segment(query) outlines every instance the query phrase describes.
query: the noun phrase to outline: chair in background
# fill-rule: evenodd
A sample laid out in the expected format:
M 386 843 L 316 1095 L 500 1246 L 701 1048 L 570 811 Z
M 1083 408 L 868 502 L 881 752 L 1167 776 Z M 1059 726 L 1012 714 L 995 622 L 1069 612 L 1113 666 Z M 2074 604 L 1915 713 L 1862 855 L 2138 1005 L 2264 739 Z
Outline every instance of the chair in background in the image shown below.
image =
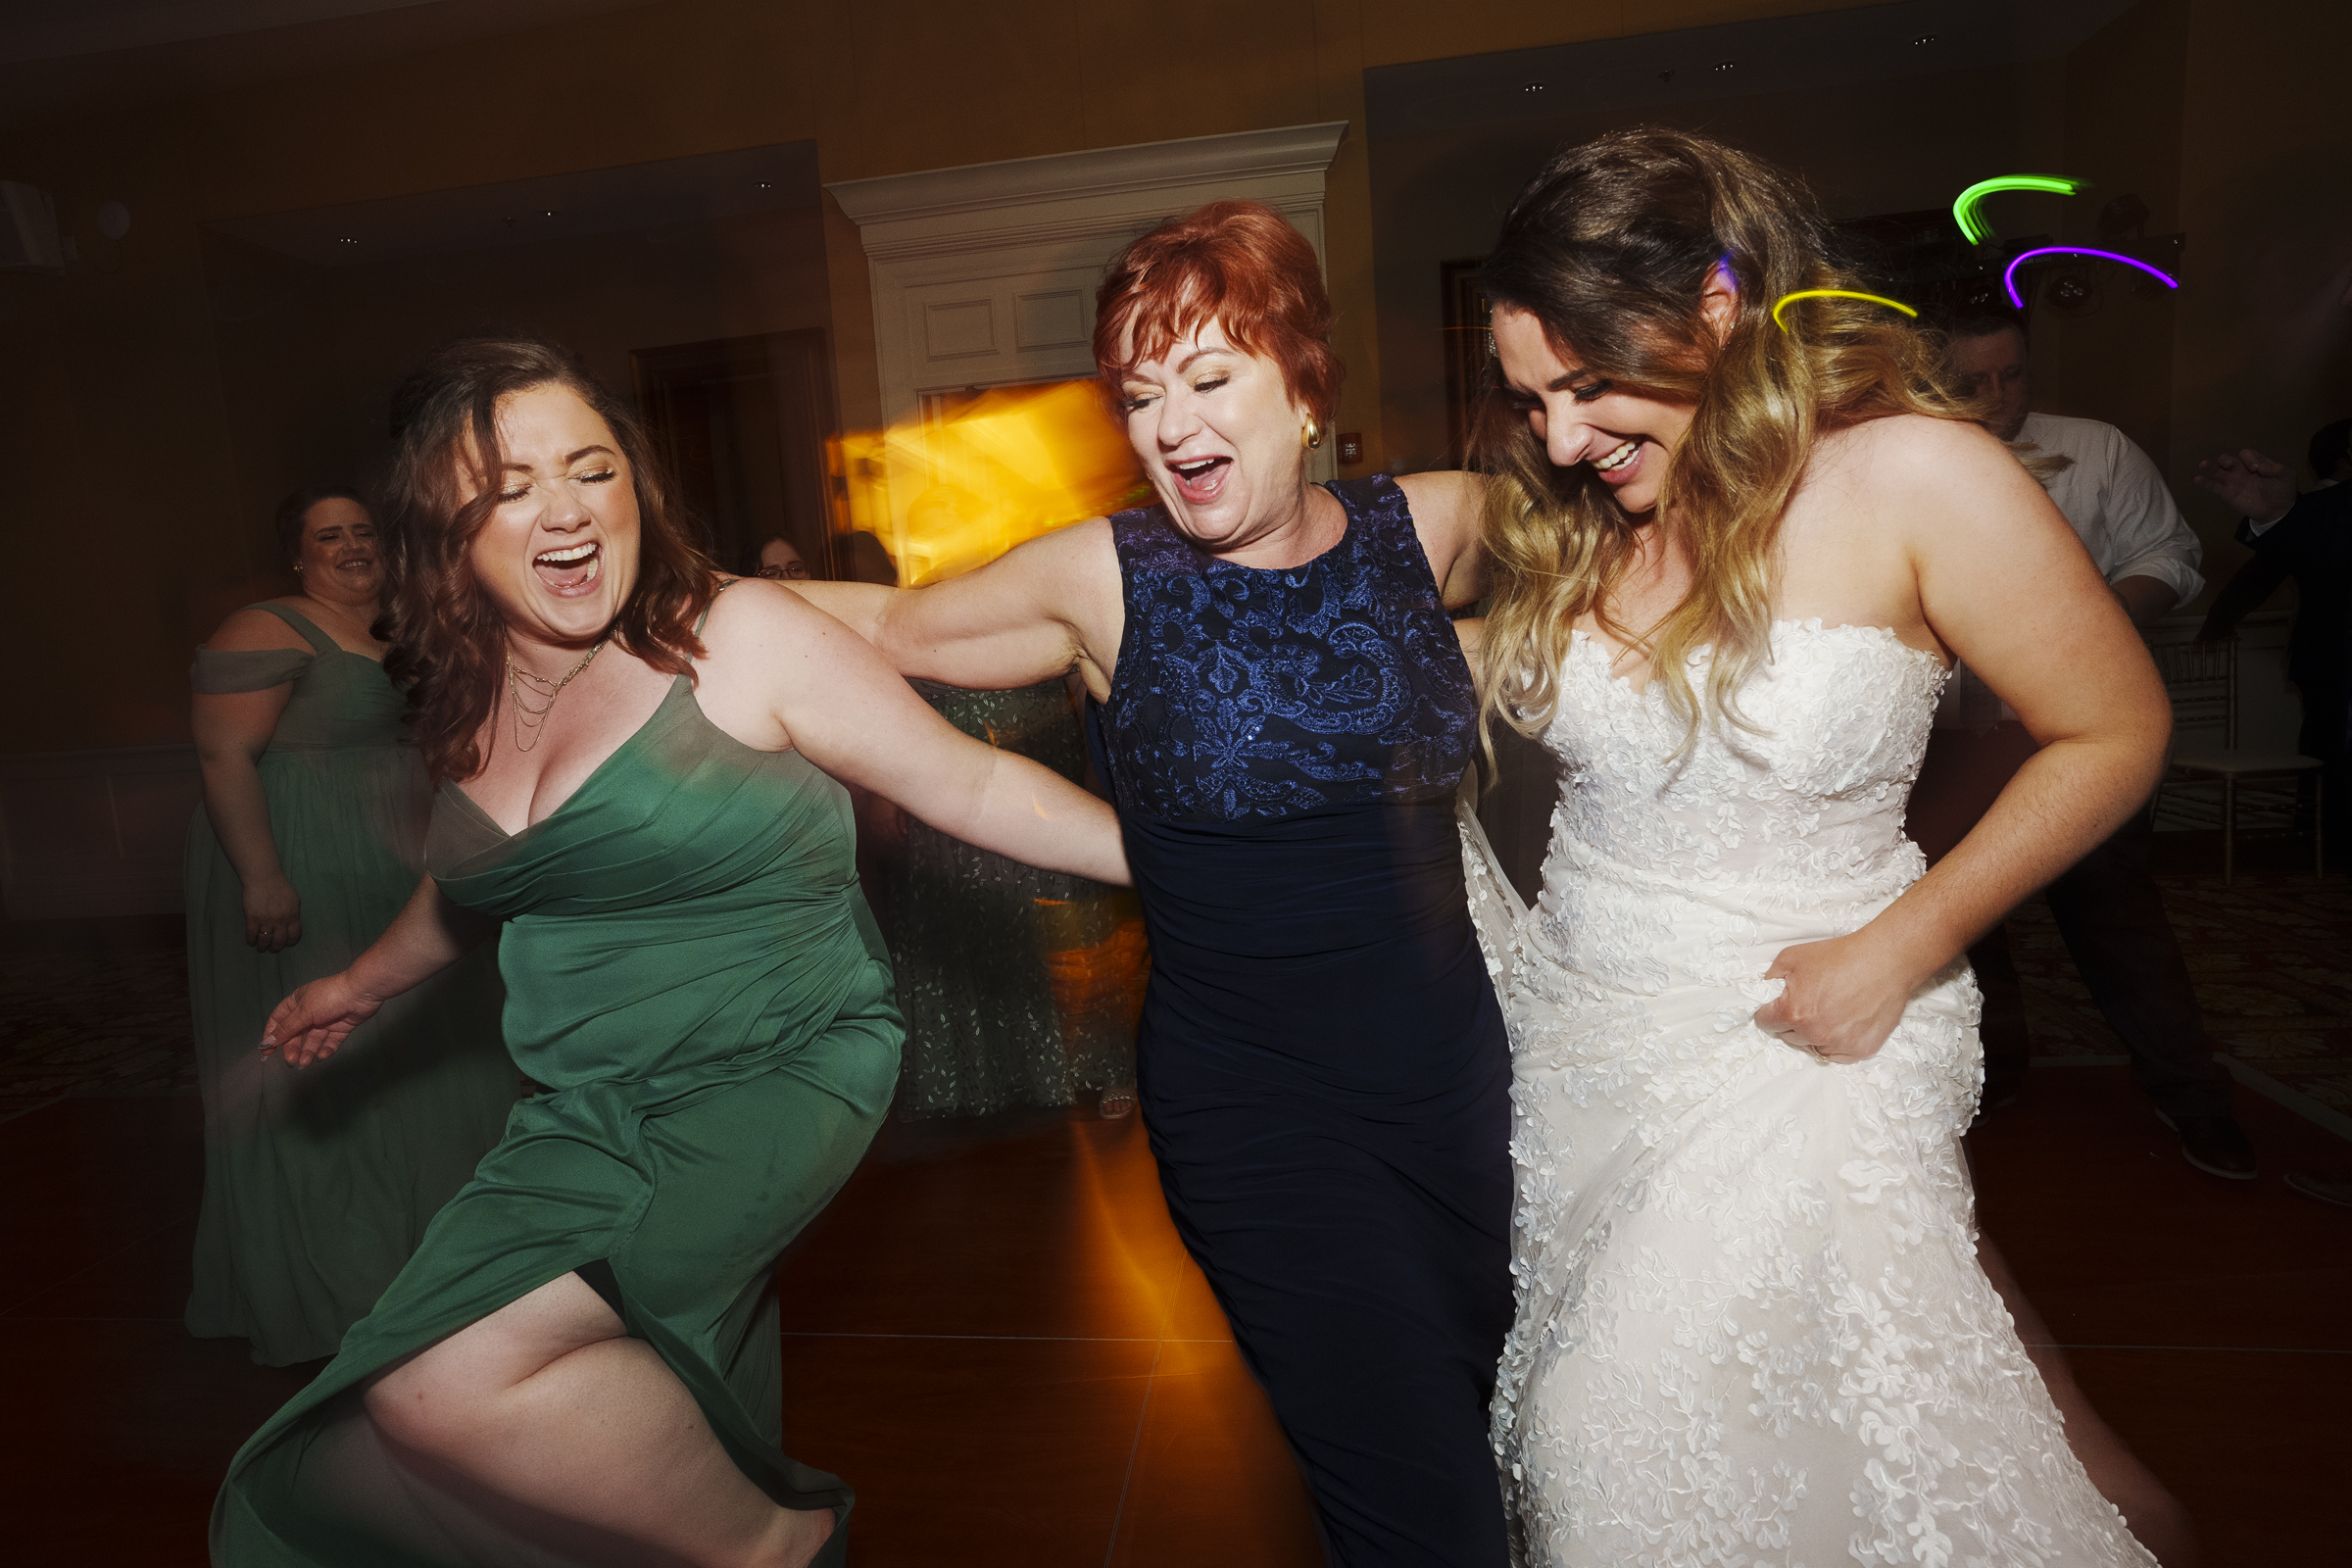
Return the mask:
M 2320 760 L 2282 751 L 2242 751 L 2238 749 L 2237 640 L 2232 638 L 2150 646 L 2173 705 L 2175 740 L 2150 811 L 2157 809 L 2165 785 L 2217 778 L 2221 784 L 2225 885 L 2233 881 L 2237 788 L 2244 781 L 2294 780 L 2307 771 L 2314 774 L 2315 873 L 2324 874 L 2324 844 L 2320 810 Z M 2179 744 L 2181 730 L 2219 722 L 2224 738 L 2221 747 Z

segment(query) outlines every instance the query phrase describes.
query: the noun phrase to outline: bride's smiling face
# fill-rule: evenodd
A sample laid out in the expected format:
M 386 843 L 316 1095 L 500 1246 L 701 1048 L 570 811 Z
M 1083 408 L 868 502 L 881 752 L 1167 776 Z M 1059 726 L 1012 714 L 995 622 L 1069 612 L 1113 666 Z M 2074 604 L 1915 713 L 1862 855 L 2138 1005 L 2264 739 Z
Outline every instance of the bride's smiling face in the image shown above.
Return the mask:
M 1628 514 L 1644 515 L 1655 510 L 1667 461 L 1689 429 L 1694 405 L 1622 390 L 1562 354 L 1546 335 L 1540 319 L 1529 311 L 1506 305 L 1493 311 L 1492 331 L 1508 400 L 1524 415 L 1551 464 L 1563 469 L 1586 464 L 1614 493 Z
M 603 637 L 626 602 L 636 574 L 640 520 L 632 472 L 613 431 L 575 391 L 553 382 L 509 395 L 497 405 L 496 423 L 505 464 L 492 513 L 469 546 L 467 562 L 517 640 L 566 648 L 582 647 Z M 479 494 L 469 477 L 461 487 L 466 501 Z

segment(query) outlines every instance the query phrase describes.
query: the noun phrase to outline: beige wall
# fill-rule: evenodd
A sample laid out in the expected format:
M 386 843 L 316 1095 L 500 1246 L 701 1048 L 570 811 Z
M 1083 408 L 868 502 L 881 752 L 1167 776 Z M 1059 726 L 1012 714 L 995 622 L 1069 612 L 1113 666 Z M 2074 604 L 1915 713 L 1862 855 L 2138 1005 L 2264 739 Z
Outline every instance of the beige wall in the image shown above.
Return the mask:
M 2207 571 L 2218 583 L 2246 556 L 2228 536 L 2235 518 L 2188 483 L 2198 459 L 2250 444 L 2301 467 L 2302 451 L 2317 425 L 2352 415 L 2352 121 L 2343 79 L 2352 51 L 2352 6 L 2325 1 L 2256 5 L 2180 0 L 2186 18 L 2179 222 L 2188 232 L 2187 275 L 2174 328 L 2170 476 L 2208 545 Z

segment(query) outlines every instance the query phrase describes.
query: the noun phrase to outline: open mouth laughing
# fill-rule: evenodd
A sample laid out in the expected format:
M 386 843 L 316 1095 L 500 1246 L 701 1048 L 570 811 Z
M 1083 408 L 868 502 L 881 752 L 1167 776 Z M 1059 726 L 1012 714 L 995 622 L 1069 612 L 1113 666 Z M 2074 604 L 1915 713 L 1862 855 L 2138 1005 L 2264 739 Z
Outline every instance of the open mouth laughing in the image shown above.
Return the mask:
M 1631 478 L 1639 464 L 1643 443 L 1637 438 L 1627 440 L 1603 456 L 1590 460 L 1593 468 L 1608 482 L 1621 483 Z
M 533 570 L 544 586 L 557 595 L 569 596 L 584 593 L 593 586 L 601 572 L 602 546 L 593 541 L 540 552 L 532 558 Z
M 1231 459 L 1223 457 L 1205 457 L 1172 462 L 1167 466 L 1176 478 L 1179 493 L 1189 505 L 1206 505 L 1220 494 L 1231 467 Z

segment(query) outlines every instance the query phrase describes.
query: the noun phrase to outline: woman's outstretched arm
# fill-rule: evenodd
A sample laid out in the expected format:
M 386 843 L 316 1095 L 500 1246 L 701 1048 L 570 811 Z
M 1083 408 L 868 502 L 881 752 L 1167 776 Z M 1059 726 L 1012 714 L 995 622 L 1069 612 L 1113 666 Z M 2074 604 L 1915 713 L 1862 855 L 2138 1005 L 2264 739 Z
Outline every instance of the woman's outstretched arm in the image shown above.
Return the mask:
M 492 932 L 497 922 L 451 904 L 430 876 L 423 878 L 394 922 L 343 971 L 300 987 L 273 1010 L 264 1030 L 263 1049 L 280 1051 L 289 1064 L 298 1067 L 333 1054 L 357 1027 L 377 1012 L 386 1002 L 432 977 Z
M 1123 622 L 1118 566 L 1107 518 L 1096 518 L 1029 540 L 990 564 L 950 580 L 920 589 L 895 589 L 862 583 L 790 582 L 784 585 L 858 633 L 900 674 L 974 689 L 1005 689 L 1038 683 L 1077 669 L 1098 698 L 1105 695 Z
M 745 582 L 726 594 L 714 609 L 704 638 L 710 655 L 700 670 L 699 700 L 710 721 L 745 743 L 764 750 L 796 749 L 834 778 L 880 794 L 945 834 L 1025 862 L 1124 886 L 1130 880 L 1115 815 L 1107 805 L 1046 767 L 956 731 L 915 694 L 866 640 L 779 584 Z
M 1936 636 L 2014 709 L 2038 747 L 1975 828 L 1917 883 L 1858 933 L 1786 950 L 1769 972 L 1788 981 L 1783 997 L 1757 1013 L 1758 1025 L 1840 1061 L 1871 1056 L 1890 1034 L 1910 997 L 2023 900 L 2070 867 L 2143 806 L 2160 773 L 2172 716 L 2161 679 L 2131 622 L 2065 520 L 2030 475 L 1982 430 L 1943 421 L 1904 420 L 1873 456 L 1871 511 L 1904 530 L 1923 619 Z

